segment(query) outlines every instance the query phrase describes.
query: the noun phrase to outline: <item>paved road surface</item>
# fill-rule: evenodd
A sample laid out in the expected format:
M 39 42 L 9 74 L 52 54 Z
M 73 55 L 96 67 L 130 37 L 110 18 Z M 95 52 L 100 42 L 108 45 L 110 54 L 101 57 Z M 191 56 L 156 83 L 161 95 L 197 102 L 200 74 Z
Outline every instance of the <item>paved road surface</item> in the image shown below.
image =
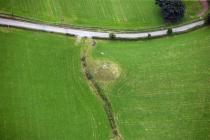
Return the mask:
M 17 20 L 13 19 L 9 19 L 0 17 L 0 25 L 6 26 L 10 26 L 20 28 L 36 30 L 41 31 L 52 32 L 56 33 L 72 35 L 80 37 L 96 38 L 109 39 L 109 32 L 92 31 L 83 29 L 76 29 L 64 27 L 54 26 L 30 22 Z M 150 32 L 128 33 L 115 33 L 117 39 L 136 39 L 147 38 L 149 33 L 152 37 L 164 36 L 167 35 L 167 31 L 166 29 L 164 30 L 159 30 Z M 197 27 L 203 26 L 205 22 L 203 21 L 205 20 L 201 20 L 199 21 L 182 26 L 174 28 L 173 27 L 173 32 L 176 33 L 186 32 L 187 31 Z

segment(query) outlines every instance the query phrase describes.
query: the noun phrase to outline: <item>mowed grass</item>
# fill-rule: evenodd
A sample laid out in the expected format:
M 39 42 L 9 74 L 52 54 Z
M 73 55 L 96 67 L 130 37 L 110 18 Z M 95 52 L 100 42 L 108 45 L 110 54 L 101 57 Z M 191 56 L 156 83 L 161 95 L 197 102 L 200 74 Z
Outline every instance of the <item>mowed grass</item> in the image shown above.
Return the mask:
M 128 42 L 120 41 L 98 41 L 95 49 L 93 49 L 92 55 L 95 60 L 111 61 L 117 64 L 121 67 L 121 76 L 114 82 L 101 84 L 104 90 L 104 92 L 110 99 L 114 109 L 114 113 L 121 132 L 125 140 L 179 140 L 205 140 L 210 139 L 210 62 L 210 33 L 209 26 L 196 31 L 182 35 L 145 41 Z
M 43 33 L 26 31 L 14 29 L 1 28 L 0 29 L 0 111 L 0 139 L 3 140 L 107 140 L 111 131 L 105 113 L 101 104 L 90 90 L 85 80 L 81 70 L 80 57 L 80 46 L 76 45 L 74 40 L 68 37 Z
M 31 0 L 0 0 L 0 12 L 3 13 L 11 14 L 35 20 L 44 21 L 44 22 L 60 24 L 67 24 L 76 26 L 89 27 L 107 28 L 112 29 L 121 29 L 128 30 L 152 28 L 157 27 L 165 25 L 164 24 L 160 11 L 159 7 L 155 4 L 155 0 L 35 0 L 37 1 Z M 201 10 L 201 6 L 199 1 L 191 1 L 185 0 L 186 8 L 186 15 L 183 21 L 189 21 L 195 19 Z

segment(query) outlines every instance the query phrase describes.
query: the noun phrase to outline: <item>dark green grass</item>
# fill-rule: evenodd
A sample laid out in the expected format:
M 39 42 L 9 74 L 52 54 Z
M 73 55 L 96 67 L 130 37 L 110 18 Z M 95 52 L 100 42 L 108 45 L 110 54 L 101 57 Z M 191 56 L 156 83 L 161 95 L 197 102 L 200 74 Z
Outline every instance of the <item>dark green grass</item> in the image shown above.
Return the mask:
M 127 140 L 137 140 L 141 139 L 150 140 L 206 140 L 210 139 L 210 62 L 210 33 L 209 26 L 196 31 L 182 35 L 145 41 L 129 42 L 117 41 L 113 42 L 109 41 L 99 41 L 96 48 L 92 50 L 94 59 L 99 59 L 112 61 L 118 64 L 121 68 L 122 73 L 119 79 L 115 82 L 105 86 L 101 85 L 113 104 L 114 112 L 116 119 L 123 137 Z M 105 55 L 100 55 L 102 51 Z
M 91 92 L 87 84 L 81 71 L 80 58 L 80 46 L 74 45 L 74 40 L 64 36 L 52 35 L 45 33 L 31 32 L 13 29 L 0 28 L 0 139 L 3 140 L 106 140 L 109 138 L 110 128 L 105 113 L 101 104 Z
M 90 27 L 106 28 L 113 29 L 122 29 L 126 30 L 133 29 L 142 29 L 158 27 L 164 25 L 160 11 L 159 7 L 155 4 L 155 0 L 5 0 L 0 0 L 0 12 L 3 13 L 13 14 L 14 15 L 24 17 L 35 20 L 39 20 L 50 23 L 64 24 L 68 24 L 77 26 Z M 197 15 L 201 10 L 201 4 L 197 1 L 191 1 L 185 0 L 186 8 L 186 15 L 184 21 L 189 21 L 198 18 Z

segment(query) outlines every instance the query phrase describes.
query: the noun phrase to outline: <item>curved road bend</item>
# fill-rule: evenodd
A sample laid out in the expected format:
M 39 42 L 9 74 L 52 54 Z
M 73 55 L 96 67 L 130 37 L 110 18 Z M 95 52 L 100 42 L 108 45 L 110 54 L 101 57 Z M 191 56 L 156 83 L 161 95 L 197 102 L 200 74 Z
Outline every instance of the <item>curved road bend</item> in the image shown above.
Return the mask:
M 13 19 L 9 19 L 0 17 L 0 25 L 5 26 L 10 26 L 20 28 L 35 30 L 48 32 L 52 32 L 56 33 L 65 34 L 82 37 L 94 38 L 109 39 L 109 32 L 91 31 L 83 29 L 76 29 L 64 27 L 54 26 L 43 24 L 35 23 L 24 21 L 17 20 Z M 160 30 L 148 32 L 130 33 L 115 33 L 117 39 L 140 39 L 147 38 L 149 33 L 151 36 L 152 37 L 156 37 L 163 36 L 167 35 L 167 29 L 163 29 L 165 30 Z M 200 20 L 200 21 L 195 22 L 185 25 L 178 27 L 172 29 L 174 33 L 180 33 L 185 32 L 192 29 L 202 26 L 206 23 L 205 22 L 204 20 Z

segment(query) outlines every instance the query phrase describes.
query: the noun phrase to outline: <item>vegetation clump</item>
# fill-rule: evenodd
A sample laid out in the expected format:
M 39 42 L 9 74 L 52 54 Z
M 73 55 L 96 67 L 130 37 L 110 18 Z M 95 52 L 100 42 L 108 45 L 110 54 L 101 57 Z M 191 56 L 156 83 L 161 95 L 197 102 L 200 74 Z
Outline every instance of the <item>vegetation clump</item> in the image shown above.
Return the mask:
M 210 25 L 210 12 L 207 16 L 206 20 L 206 24 L 209 25 Z
M 151 39 L 151 34 L 149 32 L 148 37 L 148 39 Z
M 114 33 L 109 33 L 109 38 L 113 40 L 117 37 L 116 36 Z
M 172 35 L 173 31 L 172 28 L 169 28 L 167 31 L 167 33 L 168 35 Z
M 180 21 L 184 16 L 185 10 L 185 6 L 181 0 L 156 0 L 156 4 L 160 6 L 162 15 L 163 15 L 163 17 L 166 22 L 170 22 L 174 23 Z

